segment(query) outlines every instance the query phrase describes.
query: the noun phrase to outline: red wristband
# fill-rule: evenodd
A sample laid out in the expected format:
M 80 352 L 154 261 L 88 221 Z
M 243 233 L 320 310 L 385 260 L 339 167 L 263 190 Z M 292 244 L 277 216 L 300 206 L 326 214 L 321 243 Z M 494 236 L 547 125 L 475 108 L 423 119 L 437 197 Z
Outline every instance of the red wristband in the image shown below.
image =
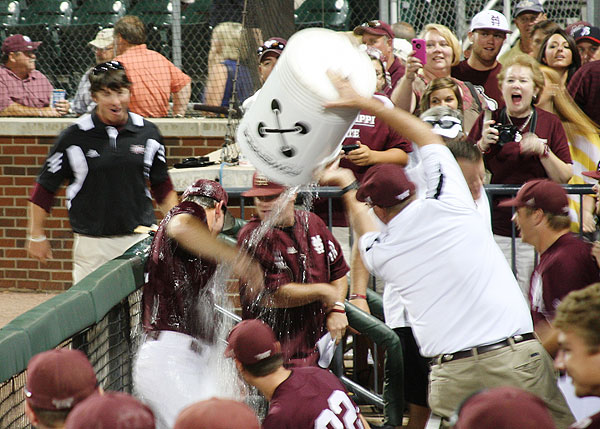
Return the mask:
M 362 294 L 350 294 L 349 299 L 349 300 L 358 299 L 367 299 L 367 296 Z
M 336 308 L 332 308 L 331 310 L 330 308 L 330 312 L 341 313 L 341 314 L 345 314 L 346 312 L 345 310 Z

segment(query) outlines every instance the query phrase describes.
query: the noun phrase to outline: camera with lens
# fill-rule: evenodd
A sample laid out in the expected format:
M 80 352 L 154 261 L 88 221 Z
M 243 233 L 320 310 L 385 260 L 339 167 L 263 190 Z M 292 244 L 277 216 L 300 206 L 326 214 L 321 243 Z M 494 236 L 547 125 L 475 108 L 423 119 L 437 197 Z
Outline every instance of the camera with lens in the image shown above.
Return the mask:
M 502 124 L 494 124 L 490 127 L 495 128 L 498 132 L 499 137 L 497 143 L 498 146 L 501 147 L 508 142 L 517 141 L 519 133 L 517 128 L 513 125 L 509 124 L 508 125 Z

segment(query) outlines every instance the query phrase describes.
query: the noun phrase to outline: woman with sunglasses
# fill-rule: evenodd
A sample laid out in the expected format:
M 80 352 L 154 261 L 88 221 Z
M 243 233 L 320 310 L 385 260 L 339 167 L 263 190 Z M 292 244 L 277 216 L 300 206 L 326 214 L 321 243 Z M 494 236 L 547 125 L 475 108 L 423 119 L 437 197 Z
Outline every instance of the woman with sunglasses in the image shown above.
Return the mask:
M 468 140 L 483 152 L 486 166 L 491 173 L 490 184 L 511 184 L 520 185 L 532 179 L 541 178 L 548 178 L 558 183 L 567 183 L 572 176 L 572 163 L 566 134 L 560 119 L 555 115 L 533 106 L 544 88 L 544 77 L 537 62 L 528 55 L 523 54 L 510 59 L 504 66 L 498 77 L 505 105 L 503 109 L 493 112 L 489 121 L 482 113 L 468 135 Z M 511 264 L 512 240 L 511 208 L 498 207 L 498 203 L 505 197 L 493 198 L 492 227 L 496 241 Z M 516 241 L 516 272 L 524 297 L 528 297 L 530 276 L 533 270 L 535 259 L 533 246 L 524 243 L 517 236 Z
M 29 226 L 27 248 L 29 255 L 45 264 L 53 255 L 44 227 L 56 193 L 65 181 L 69 183 L 66 194 L 70 222 L 74 233 L 73 256 L 73 278 L 74 284 L 109 260 L 118 256 L 147 235 L 133 232 L 140 226 L 149 227 L 156 223 L 151 193 L 162 212 L 167 213 L 178 201 L 168 174 L 162 137 L 154 124 L 128 111 L 131 84 L 121 63 L 112 61 L 95 66 L 89 76 L 91 97 L 98 104 L 91 113 L 85 114 L 60 134 L 40 172 L 29 202 Z
M 410 112 L 420 113 L 417 108 L 427 85 L 434 79 L 446 77 L 451 78 L 451 67 L 459 63 L 461 53 L 459 41 L 450 29 L 440 24 L 427 24 L 421 36 L 426 42 L 426 60 L 424 64 L 415 56 L 415 52 L 409 55 L 407 61 L 406 72 L 392 93 L 391 98 L 395 105 Z M 470 129 L 485 102 L 479 94 L 474 95 L 464 82 L 457 79 L 452 78 L 459 87 L 463 102 L 465 129 Z

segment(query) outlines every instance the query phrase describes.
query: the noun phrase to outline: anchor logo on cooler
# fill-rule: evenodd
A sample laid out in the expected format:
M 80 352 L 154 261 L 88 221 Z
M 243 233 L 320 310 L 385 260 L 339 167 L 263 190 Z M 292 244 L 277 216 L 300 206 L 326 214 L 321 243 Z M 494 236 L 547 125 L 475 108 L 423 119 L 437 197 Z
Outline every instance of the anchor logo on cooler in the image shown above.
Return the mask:
M 276 120 L 277 128 L 268 128 L 264 122 L 259 122 L 257 131 L 261 138 L 265 138 L 269 134 L 278 134 L 280 139 L 280 150 L 283 155 L 289 158 L 293 157 L 296 153 L 296 149 L 287 143 L 284 134 L 288 133 L 307 134 L 310 130 L 309 126 L 302 122 L 296 122 L 292 128 L 282 128 L 280 121 L 281 107 L 280 103 L 277 99 L 273 99 L 271 103 L 271 108 Z

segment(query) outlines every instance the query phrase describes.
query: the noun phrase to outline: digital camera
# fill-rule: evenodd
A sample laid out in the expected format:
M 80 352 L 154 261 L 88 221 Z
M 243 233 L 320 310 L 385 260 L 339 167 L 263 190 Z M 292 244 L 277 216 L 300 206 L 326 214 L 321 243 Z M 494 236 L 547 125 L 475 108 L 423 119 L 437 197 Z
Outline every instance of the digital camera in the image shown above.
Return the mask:
M 499 136 L 497 144 L 500 148 L 501 147 L 508 142 L 517 141 L 518 128 L 513 125 L 494 124 L 490 126 L 498 130 Z

